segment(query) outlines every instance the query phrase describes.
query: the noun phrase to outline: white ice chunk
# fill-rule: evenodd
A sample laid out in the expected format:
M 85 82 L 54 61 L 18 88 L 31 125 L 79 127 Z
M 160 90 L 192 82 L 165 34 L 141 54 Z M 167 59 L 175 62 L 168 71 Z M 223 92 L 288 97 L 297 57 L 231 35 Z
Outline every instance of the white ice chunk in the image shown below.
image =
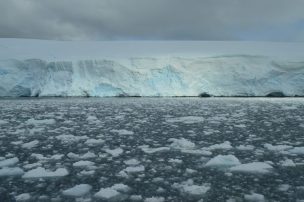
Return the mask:
M 244 199 L 247 201 L 254 202 L 264 202 L 265 200 L 265 199 L 264 195 L 255 193 L 250 194 L 244 195 Z
M 167 117 L 166 122 L 171 123 L 182 123 L 189 124 L 200 123 L 204 122 L 205 119 L 203 117 L 195 116 L 187 116 L 183 117 L 169 118 L 168 119 Z
M 80 197 L 85 195 L 89 193 L 92 188 L 92 186 L 88 184 L 78 184 L 80 185 L 75 185 L 74 187 L 67 189 L 62 192 L 63 195 L 73 197 Z
M 57 177 L 61 177 L 65 176 L 69 174 L 68 171 L 64 168 L 59 168 L 56 170 L 52 172 L 53 171 L 49 171 L 42 167 L 38 167 L 38 168 L 31 170 L 25 173 L 22 177 L 25 178 L 46 178 Z
M 7 167 L 12 166 L 18 163 L 19 161 L 20 160 L 16 157 L 8 159 L 7 159 L 0 161 L 0 167 Z
M 128 159 L 130 160 L 126 160 L 123 162 L 127 165 L 132 165 L 132 166 L 140 164 L 140 162 L 136 159 Z
M 15 200 L 18 201 L 29 201 L 31 199 L 31 195 L 28 193 L 24 193 L 20 194 L 16 196 L 15 195 Z
M 105 152 L 107 152 L 107 153 L 112 155 L 113 157 L 117 157 L 123 153 L 123 149 L 119 148 L 117 148 L 112 150 L 110 149 L 106 149 Z
M 98 192 L 94 195 L 97 199 L 98 198 L 106 200 L 111 200 L 120 196 L 121 194 L 121 193 L 112 188 L 101 188 L 99 192 Z
M 168 141 L 172 142 L 170 146 L 171 148 L 178 149 L 191 149 L 195 148 L 195 144 L 192 142 L 184 138 L 177 139 L 175 138 L 170 138 Z
M 253 162 L 251 163 L 243 164 L 235 166 L 230 168 L 230 171 L 235 172 L 251 173 L 262 174 L 269 173 L 273 168 L 272 166 L 267 163 L 261 162 Z
M 54 124 L 56 123 L 55 119 L 50 119 L 38 120 L 31 118 L 32 119 L 28 119 L 26 122 L 27 125 L 49 125 Z
M 285 161 L 280 162 L 281 164 L 281 166 L 286 167 L 294 167 L 297 165 L 292 161 L 294 160 L 288 159 L 283 160 Z
M 85 167 L 92 166 L 96 163 L 89 161 L 84 161 L 83 160 L 73 163 L 73 166 L 76 167 Z
M 274 152 L 278 152 L 286 150 L 293 148 L 292 146 L 286 145 L 272 145 L 267 143 L 263 145 L 265 146 L 264 147 L 269 150 Z
M 239 160 L 233 155 L 219 155 L 209 160 L 205 165 L 205 166 L 210 167 L 225 167 L 223 168 L 239 165 L 241 164 Z
M 6 168 L 1 168 L 0 171 L 0 177 L 7 176 L 16 176 L 23 175 L 24 173 L 24 172 L 21 168 L 17 167 L 4 167 Z
M 151 154 L 159 152 L 169 151 L 171 149 L 168 147 L 160 147 L 156 148 L 144 147 L 140 147 L 142 151 L 148 154 Z
M 38 146 L 39 142 L 38 140 L 36 140 L 26 143 L 25 142 L 22 146 L 22 148 L 29 149 L 31 149 L 37 146 Z
M 288 152 L 292 154 L 296 154 L 303 155 L 304 153 L 304 147 L 294 147 L 294 148 L 288 151 Z
M 220 144 L 216 144 L 209 146 L 209 149 L 212 150 L 221 150 L 219 149 L 226 150 L 234 148 L 232 147 L 230 142 L 228 141 L 226 141 Z
M 151 197 L 147 198 L 143 201 L 146 202 L 164 202 L 165 200 L 165 198 L 163 197 Z
M 86 140 L 85 144 L 90 145 L 88 146 L 93 146 L 103 144 L 105 141 L 101 139 L 95 139 L 91 138 L 91 139 Z
M 120 135 L 133 135 L 134 133 L 135 132 L 124 129 L 118 129 L 120 130 L 116 129 L 112 129 L 114 130 L 111 130 L 111 132 L 118 133 Z

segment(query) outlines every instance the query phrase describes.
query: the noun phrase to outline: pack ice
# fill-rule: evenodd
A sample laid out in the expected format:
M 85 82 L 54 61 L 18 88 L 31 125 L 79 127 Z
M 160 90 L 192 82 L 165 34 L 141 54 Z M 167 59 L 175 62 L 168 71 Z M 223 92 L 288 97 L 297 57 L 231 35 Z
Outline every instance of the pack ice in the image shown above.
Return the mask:
M 52 41 L 21 39 L 0 39 L 0 96 L 138 96 L 194 96 L 203 95 L 226 96 L 262 96 L 269 95 L 304 96 L 304 43 L 243 42 L 173 41 L 166 42 L 160 41 L 147 42 L 139 41 L 118 41 L 114 42 L 96 41 Z

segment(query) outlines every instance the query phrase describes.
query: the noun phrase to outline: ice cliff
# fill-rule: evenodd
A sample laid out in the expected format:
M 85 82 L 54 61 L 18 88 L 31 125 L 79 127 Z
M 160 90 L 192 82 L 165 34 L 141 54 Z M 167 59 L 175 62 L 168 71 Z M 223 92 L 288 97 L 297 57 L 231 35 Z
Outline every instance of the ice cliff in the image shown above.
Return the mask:
M 196 96 L 205 93 L 216 96 L 263 96 L 275 92 L 280 92 L 288 96 L 304 96 L 304 43 L 229 42 L 202 42 L 188 41 L 178 42 L 174 41 L 168 42 L 134 42 L 130 41 L 122 42 L 49 41 L 22 39 L 0 39 L 0 96 Z

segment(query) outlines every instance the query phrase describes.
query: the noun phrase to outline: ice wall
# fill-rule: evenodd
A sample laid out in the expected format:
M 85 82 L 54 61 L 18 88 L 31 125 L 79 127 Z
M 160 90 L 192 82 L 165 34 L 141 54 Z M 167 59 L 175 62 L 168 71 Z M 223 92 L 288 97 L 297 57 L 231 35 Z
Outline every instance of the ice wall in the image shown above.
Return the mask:
M 304 46 L 300 44 L 269 44 L 232 42 L 205 42 L 177 42 L 171 43 L 165 42 L 145 43 L 135 42 L 134 47 L 131 42 L 110 42 L 93 44 L 89 42 L 78 45 L 74 42 L 56 42 L 32 40 L 0 39 L 0 96 L 197 96 L 202 93 L 206 93 L 216 96 L 264 96 L 272 92 L 281 92 L 288 96 L 304 96 L 304 55 Z

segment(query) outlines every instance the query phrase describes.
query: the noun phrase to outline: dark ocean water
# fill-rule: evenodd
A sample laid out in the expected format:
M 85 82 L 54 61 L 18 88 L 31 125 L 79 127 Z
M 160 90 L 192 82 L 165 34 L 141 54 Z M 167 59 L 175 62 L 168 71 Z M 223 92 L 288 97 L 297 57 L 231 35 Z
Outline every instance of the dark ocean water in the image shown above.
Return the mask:
M 48 99 L 0 99 L 0 168 L 0 201 L 13 201 L 24 198 L 30 201 L 184 201 L 259 201 L 296 201 L 304 200 L 304 99 L 299 98 L 145 98 L 52 98 Z M 223 162 L 215 166 L 206 166 L 207 161 L 219 155 L 237 158 L 241 164 L 259 162 L 271 167 L 264 169 L 256 168 L 239 171 L 233 171 L 229 162 Z M 80 184 L 86 184 L 90 189 L 81 196 L 70 196 L 63 191 Z M 121 190 L 111 186 L 116 184 L 123 184 Z M 107 198 L 105 193 L 114 193 L 112 197 Z M 79 189 L 70 191 L 79 194 Z M 66 172 L 54 172 L 58 169 Z

